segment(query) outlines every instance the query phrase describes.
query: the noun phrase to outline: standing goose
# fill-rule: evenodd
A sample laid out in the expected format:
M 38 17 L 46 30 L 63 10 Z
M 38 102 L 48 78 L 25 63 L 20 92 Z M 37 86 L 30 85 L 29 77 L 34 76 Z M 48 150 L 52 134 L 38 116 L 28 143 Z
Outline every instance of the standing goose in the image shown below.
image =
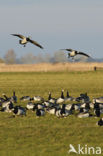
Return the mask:
M 56 103 L 59 104 L 64 102 L 64 90 L 62 90 L 61 93 L 61 97 L 56 100 Z
M 71 49 L 63 49 L 61 50 L 65 50 L 69 52 L 68 54 L 68 58 L 72 57 L 70 58 L 75 59 L 73 58 L 77 55 L 83 55 L 87 57 L 91 57 L 85 53 L 81 52 Z
M 73 99 L 74 98 L 70 96 L 68 90 L 67 92 L 67 96 L 65 98 L 66 103 L 68 101 L 72 101 Z
M 50 91 L 49 94 L 48 101 L 52 103 L 55 103 L 56 101 L 56 99 L 54 98 L 52 98 L 51 93 Z
M 13 91 L 13 96 L 11 98 L 14 103 L 17 103 L 17 96 L 15 95 L 15 91 Z
M 25 47 L 28 42 L 29 42 L 37 46 L 42 49 L 44 48 L 40 45 L 40 44 L 35 41 L 30 39 L 30 37 L 26 37 L 20 34 L 12 34 L 10 35 L 16 36 L 22 39 L 23 40 L 19 40 L 19 44 L 25 45 L 23 46 Z

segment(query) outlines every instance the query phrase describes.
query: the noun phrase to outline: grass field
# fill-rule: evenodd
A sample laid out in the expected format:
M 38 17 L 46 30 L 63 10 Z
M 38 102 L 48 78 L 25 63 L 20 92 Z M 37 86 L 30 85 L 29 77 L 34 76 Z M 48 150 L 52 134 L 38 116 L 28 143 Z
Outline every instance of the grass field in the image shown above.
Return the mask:
M 103 148 L 103 128 L 96 126 L 96 122 L 100 119 L 95 118 L 79 119 L 73 115 L 69 117 L 65 118 L 58 118 L 54 116 L 47 114 L 43 117 L 39 118 L 36 118 L 35 113 L 28 111 L 26 117 L 22 117 L 10 118 L 11 114 L 7 113 L 0 112 L 0 156 L 68 156 L 69 144 L 71 144 L 77 147 L 77 144 L 81 144 L 82 146 L 86 145 L 96 147 L 101 146 L 99 147 Z M 90 98 L 101 96 L 103 96 L 103 72 L 101 71 L 95 72 L 92 71 L 88 72 L 61 72 L 55 73 L 57 72 L 37 73 L 0 73 L 0 96 L 2 96 L 2 93 L 6 93 L 9 97 L 15 89 L 17 97 L 19 98 L 24 95 L 28 95 L 32 96 L 37 95 L 43 96 L 47 100 L 49 90 L 51 92 L 53 97 L 59 97 L 62 89 L 66 92 L 68 90 L 72 96 L 77 97 L 81 93 L 87 92 Z M 26 106 L 26 102 L 19 103 L 21 102 L 18 99 L 18 105 Z M 69 154 L 72 155 L 74 154 Z

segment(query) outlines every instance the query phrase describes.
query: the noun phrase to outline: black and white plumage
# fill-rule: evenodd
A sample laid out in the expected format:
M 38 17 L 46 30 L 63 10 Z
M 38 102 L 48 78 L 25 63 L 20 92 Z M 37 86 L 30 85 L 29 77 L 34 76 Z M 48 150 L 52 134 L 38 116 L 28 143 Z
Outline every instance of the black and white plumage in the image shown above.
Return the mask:
M 61 93 L 61 97 L 59 97 L 56 101 L 57 104 L 63 103 L 64 101 L 64 90 L 62 90 Z
M 15 103 L 17 103 L 17 97 L 15 93 L 15 91 L 13 91 L 13 97 L 12 95 L 11 100 Z
M 22 96 L 20 99 L 20 100 L 25 101 L 31 101 L 31 97 L 29 96 Z
M 103 126 L 103 118 L 101 118 L 96 124 L 96 125 L 101 126 Z
M 13 112 L 14 115 L 21 116 L 25 115 L 26 117 L 26 112 L 25 108 L 24 108 L 20 106 L 15 106 Z
M 41 117 L 39 116 L 44 116 L 45 115 L 45 111 L 42 109 L 37 109 L 36 112 L 36 116 Z
M 68 58 L 72 57 L 73 58 L 77 55 L 83 55 L 87 57 L 91 57 L 90 56 L 83 52 L 78 51 L 71 49 L 63 49 L 61 50 L 65 50 L 69 52 L 68 54 Z
M 40 45 L 40 44 L 35 41 L 30 39 L 30 37 L 26 37 L 20 34 L 12 34 L 10 35 L 16 36 L 22 39 L 23 40 L 19 40 L 19 44 L 25 45 L 23 46 L 25 47 L 28 42 L 29 42 L 37 46 L 42 49 L 44 48 Z

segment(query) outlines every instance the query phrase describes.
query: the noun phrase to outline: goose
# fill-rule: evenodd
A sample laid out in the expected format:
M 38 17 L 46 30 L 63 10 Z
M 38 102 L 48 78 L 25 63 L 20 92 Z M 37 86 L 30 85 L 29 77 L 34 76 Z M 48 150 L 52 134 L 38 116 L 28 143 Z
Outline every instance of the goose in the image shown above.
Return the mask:
M 100 109 L 99 104 L 95 102 L 94 107 L 94 114 L 97 116 L 95 117 L 100 117 Z
M 53 107 L 54 105 L 54 104 L 48 101 L 44 101 L 43 105 L 47 108 Z
M 69 52 L 68 54 L 68 58 L 72 57 L 70 58 L 75 59 L 73 58 L 77 55 L 83 55 L 87 57 L 91 57 L 90 56 L 83 52 L 81 52 L 71 49 L 62 49 L 60 50 L 65 50 Z
M 77 115 L 79 116 L 76 117 L 80 118 L 84 118 L 91 117 L 93 115 L 88 112 L 84 112 Z
M 34 106 L 33 110 L 40 109 L 44 109 L 46 107 L 44 105 L 37 103 L 38 104 L 34 104 Z
M 26 106 L 26 109 L 29 110 L 33 110 L 34 108 L 34 103 L 30 102 L 28 102 Z
M 10 97 L 6 97 L 8 96 L 4 93 L 2 94 L 4 97 L 5 101 L 10 101 L 12 99 Z
M 47 112 L 50 114 L 55 115 L 57 110 L 58 110 L 58 109 L 54 107 L 52 108 L 47 108 Z
M 23 107 L 19 106 L 15 106 L 13 110 L 13 114 L 18 116 L 22 116 L 25 115 L 26 117 L 26 111 Z
M 96 124 L 96 125 L 103 126 L 103 118 L 101 118 Z
M 13 108 L 13 104 L 10 100 L 7 104 L 6 102 L 4 106 L 3 104 L 1 111 L 4 112 L 10 112 L 8 113 L 12 112 L 12 111 L 14 107 Z
M 75 111 L 79 111 L 81 107 L 81 104 L 77 103 L 79 104 L 74 104 L 74 109 Z
M 64 102 L 64 90 L 62 90 L 61 93 L 61 97 L 56 100 L 56 103 L 59 104 Z
M 88 95 L 87 97 L 87 93 L 81 93 L 79 97 L 76 98 L 77 103 L 78 102 L 82 101 L 83 103 L 88 102 L 90 102 L 90 99 Z
M 93 101 L 91 102 L 96 103 L 94 102 L 99 103 L 103 103 L 103 97 L 98 97 L 100 98 L 93 98 Z
M 13 96 L 11 98 L 14 103 L 17 103 L 17 96 L 15 95 L 15 91 L 13 91 Z
M 74 98 L 70 96 L 68 90 L 67 92 L 67 96 L 65 98 L 66 103 L 68 101 L 72 101 L 73 99 Z
M 30 39 L 30 37 L 26 37 L 20 34 L 12 34 L 10 35 L 16 36 L 22 39 L 23 40 L 19 40 L 19 44 L 25 45 L 23 46 L 25 47 L 28 42 L 29 42 L 37 46 L 42 49 L 44 48 L 40 45 L 40 44 L 35 41 Z
M 56 101 L 56 99 L 51 97 L 51 92 L 49 92 L 48 101 L 52 103 L 55 103 Z
M 44 116 L 45 114 L 45 113 L 44 109 L 36 109 L 36 116 L 41 117 L 39 116 Z
M 61 110 L 61 116 L 63 117 L 67 117 L 67 116 L 72 114 L 72 109 L 68 110 L 66 110 L 66 104 L 63 104 Z
M 20 99 L 20 100 L 25 101 L 30 101 L 31 100 L 30 96 L 22 96 Z
M 89 111 L 84 108 L 80 108 L 80 111 L 78 115 L 76 116 L 79 118 L 85 118 L 93 116 L 93 115 L 88 112 Z
M 32 99 L 36 102 L 44 102 L 44 98 L 40 96 L 34 96 Z
M 72 110 L 74 110 L 74 105 L 76 104 L 66 104 L 65 109 L 69 111 Z

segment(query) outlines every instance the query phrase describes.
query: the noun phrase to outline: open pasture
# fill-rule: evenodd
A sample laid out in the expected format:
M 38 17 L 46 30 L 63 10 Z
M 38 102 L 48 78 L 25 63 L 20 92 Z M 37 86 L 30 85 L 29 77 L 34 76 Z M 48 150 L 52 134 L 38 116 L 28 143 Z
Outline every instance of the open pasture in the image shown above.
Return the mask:
M 96 126 L 96 123 L 99 119 L 93 117 L 84 119 L 80 119 L 73 115 L 66 118 L 58 118 L 55 116 L 47 114 L 44 117 L 36 118 L 35 113 L 27 110 L 27 117 L 19 117 L 11 118 L 11 113 L 6 113 L 0 112 L 0 155 L 3 156 L 62 156 L 68 156 L 69 144 L 73 144 L 76 148 L 78 144 L 85 145 L 96 147 L 101 146 L 99 147 L 103 148 L 103 128 Z M 64 89 L 64 94 L 68 90 L 71 96 L 76 97 L 83 93 L 87 92 L 91 99 L 95 97 L 103 96 L 103 72 L 101 71 L 78 72 L 47 72 L 45 73 L 41 72 L 35 73 L 31 72 L 23 73 L 17 72 L 0 73 L 0 97 L 4 93 L 11 97 L 13 91 L 15 90 L 17 97 L 19 98 L 24 95 L 34 96 L 35 95 L 39 95 L 43 97 L 47 100 L 48 96 L 48 92 L 51 91 L 53 97 L 60 97 L 61 90 Z M 21 102 L 18 99 L 18 105 L 26 106 L 26 102 Z M 76 155 L 72 153 L 71 155 Z

